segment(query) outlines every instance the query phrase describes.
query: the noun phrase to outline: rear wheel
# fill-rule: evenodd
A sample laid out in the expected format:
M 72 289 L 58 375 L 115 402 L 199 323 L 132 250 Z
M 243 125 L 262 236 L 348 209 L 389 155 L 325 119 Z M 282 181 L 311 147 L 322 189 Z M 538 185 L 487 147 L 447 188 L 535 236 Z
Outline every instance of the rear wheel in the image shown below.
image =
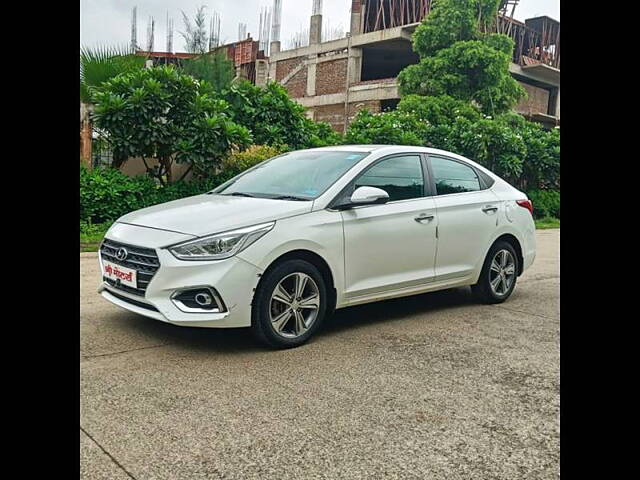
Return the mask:
M 252 331 L 259 341 L 271 347 L 282 348 L 296 347 L 307 341 L 317 330 L 324 320 L 327 302 L 326 286 L 323 278 L 315 266 L 305 261 L 296 259 L 286 261 L 278 265 L 264 276 L 255 293 L 252 311 Z
M 471 286 L 472 291 L 481 302 L 490 304 L 501 303 L 508 299 L 514 289 L 517 280 L 518 264 L 518 257 L 512 245 L 507 242 L 501 241 L 495 243 L 490 250 L 486 258 L 477 284 Z

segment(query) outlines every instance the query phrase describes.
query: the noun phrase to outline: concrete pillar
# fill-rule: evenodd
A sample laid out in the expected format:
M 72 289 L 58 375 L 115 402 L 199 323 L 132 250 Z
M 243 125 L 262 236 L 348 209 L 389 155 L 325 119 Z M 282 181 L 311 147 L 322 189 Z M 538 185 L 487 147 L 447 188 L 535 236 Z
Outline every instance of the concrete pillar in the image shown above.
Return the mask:
M 273 58 L 272 54 L 269 60 L 268 71 L 268 81 L 272 82 L 276 82 L 276 77 L 277 61 Z
M 279 53 L 281 49 L 281 42 L 279 41 L 272 41 L 270 45 L 270 55 L 272 55 L 275 53 Z
M 350 27 L 351 35 L 356 35 L 361 33 L 361 24 L 362 4 L 362 0 L 352 0 L 351 15 Z
M 317 61 L 317 55 L 313 55 L 315 56 L 311 56 L 307 62 L 307 82 L 306 95 L 311 97 L 316 95 L 316 83 Z
M 349 64 L 348 69 L 349 76 L 348 80 L 350 86 L 361 81 L 362 49 L 360 48 L 353 48 L 353 46 L 350 50 L 348 60 Z
M 265 86 L 268 80 L 269 66 L 267 60 L 262 59 L 258 59 L 255 64 L 256 68 L 256 78 L 255 82 L 256 86 L 263 87 Z
M 309 41 L 309 45 L 319 44 L 321 43 L 322 35 L 322 15 L 313 15 L 310 20 Z
M 558 87 L 557 95 L 556 98 L 555 115 L 559 120 L 560 116 L 560 88 Z

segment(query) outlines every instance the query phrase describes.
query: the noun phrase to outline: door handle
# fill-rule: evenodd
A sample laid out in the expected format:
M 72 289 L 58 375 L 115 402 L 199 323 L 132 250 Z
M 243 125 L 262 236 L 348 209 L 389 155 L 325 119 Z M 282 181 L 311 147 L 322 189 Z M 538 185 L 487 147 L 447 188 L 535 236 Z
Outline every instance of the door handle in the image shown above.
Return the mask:
M 497 208 L 499 207 L 488 205 L 483 208 L 482 209 L 482 210 L 484 213 L 495 212 L 499 209 Z
M 415 221 L 421 223 L 425 221 L 430 221 L 434 219 L 434 215 L 430 215 L 422 214 L 419 216 L 414 218 Z

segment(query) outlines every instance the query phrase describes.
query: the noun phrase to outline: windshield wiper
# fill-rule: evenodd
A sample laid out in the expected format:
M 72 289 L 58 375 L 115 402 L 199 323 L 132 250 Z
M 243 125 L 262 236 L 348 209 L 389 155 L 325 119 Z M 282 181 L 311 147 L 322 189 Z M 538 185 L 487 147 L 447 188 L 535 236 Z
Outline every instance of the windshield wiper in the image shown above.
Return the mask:
M 285 200 L 305 201 L 308 201 L 309 199 L 296 196 L 288 195 L 282 195 L 280 196 L 272 197 L 272 199 Z
M 221 194 L 224 195 L 239 196 L 246 197 L 255 198 L 255 195 L 249 194 L 250 193 L 238 192 L 233 192 L 226 194 Z

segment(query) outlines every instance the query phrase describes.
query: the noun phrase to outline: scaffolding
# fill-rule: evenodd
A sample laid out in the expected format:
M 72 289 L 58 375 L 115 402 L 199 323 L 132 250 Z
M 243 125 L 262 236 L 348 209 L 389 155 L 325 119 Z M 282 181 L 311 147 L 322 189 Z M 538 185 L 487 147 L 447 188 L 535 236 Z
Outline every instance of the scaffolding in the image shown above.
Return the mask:
M 259 40 L 259 50 L 262 50 L 267 56 L 269 47 L 271 30 L 271 23 L 272 13 L 270 7 L 263 7 L 260 13 L 258 42 Z
M 131 42 L 130 44 L 131 52 L 134 53 L 138 50 L 137 39 L 137 7 L 133 7 L 131 17 Z
M 370 0 L 365 3 L 364 22 L 364 33 L 387 29 L 419 22 L 430 12 L 433 0 Z
M 238 26 L 238 41 L 242 41 L 246 39 L 247 37 L 247 24 L 245 23 L 239 23 Z
M 208 46 L 209 51 L 213 50 L 220 45 L 221 17 L 218 12 L 214 11 L 210 20 L 210 32 Z
M 166 51 L 169 53 L 173 53 L 173 19 L 169 17 L 169 12 L 167 11 L 166 23 L 167 27 L 166 42 Z
M 151 15 L 148 20 L 147 31 L 147 37 L 146 50 L 149 52 L 153 52 L 154 48 L 154 35 L 155 21 L 154 19 Z
M 312 16 L 319 15 L 323 14 L 322 13 L 322 0 L 313 0 L 312 11 Z
M 282 0 L 274 0 L 273 7 L 273 17 L 271 33 L 271 40 L 272 42 L 276 41 L 280 41 L 281 20 L 282 6 Z

